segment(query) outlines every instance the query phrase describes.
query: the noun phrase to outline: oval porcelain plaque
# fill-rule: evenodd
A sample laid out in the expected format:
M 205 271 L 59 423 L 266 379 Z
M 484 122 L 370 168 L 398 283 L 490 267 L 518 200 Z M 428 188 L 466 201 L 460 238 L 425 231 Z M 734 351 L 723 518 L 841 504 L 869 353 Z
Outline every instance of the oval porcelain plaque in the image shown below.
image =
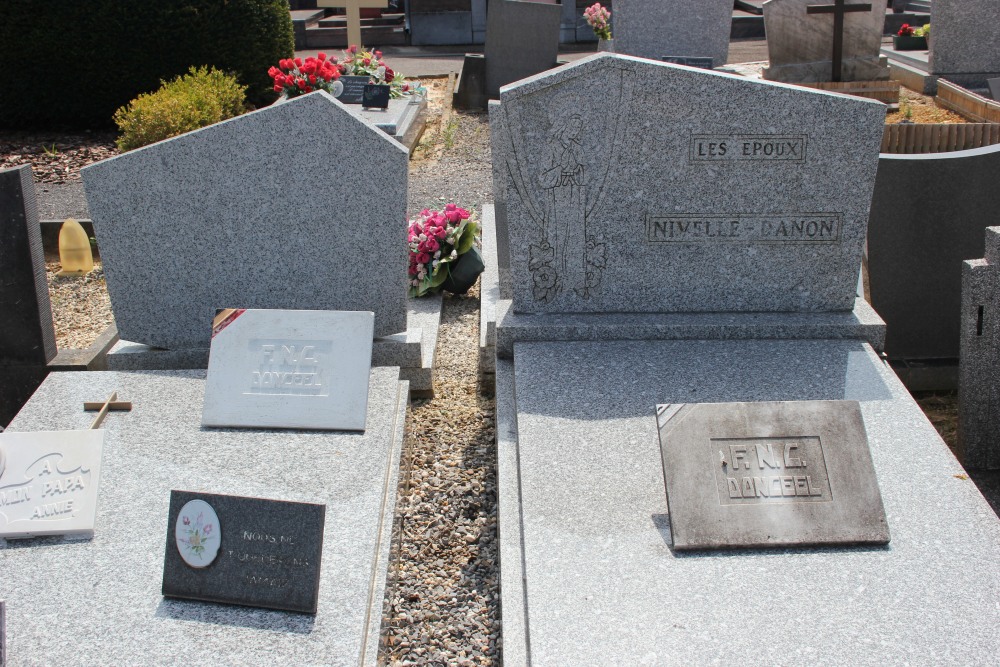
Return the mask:
M 211 564 L 217 556 L 221 542 L 221 527 L 217 514 L 209 504 L 202 500 L 191 500 L 183 506 L 178 516 L 175 528 L 175 540 L 180 555 L 186 564 L 194 568 L 204 568 Z
M 338 99 L 342 94 L 344 90 L 344 83 L 338 80 L 333 82 L 333 96 Z

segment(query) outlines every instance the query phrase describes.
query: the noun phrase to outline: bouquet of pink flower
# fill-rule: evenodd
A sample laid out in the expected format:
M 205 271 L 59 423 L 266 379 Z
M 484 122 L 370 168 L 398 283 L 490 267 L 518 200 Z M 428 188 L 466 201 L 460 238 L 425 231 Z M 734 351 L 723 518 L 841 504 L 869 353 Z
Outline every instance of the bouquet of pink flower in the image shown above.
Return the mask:
M 341 73 L 335 58 L 327 59 L 326 54 L 321 52 L 315 57 L 281 59 L 278 67 L 270 67 L 268 73 L 274 82 L 273 88 L 275 92 L 283 93 L 289 98 L 319 90 L 324 90 L 333 95 L 334 90 L 334 82 L 340 77 Z
M 419 296 L 438 292 L 449 276 L 452 263 L 474 246 L 478 225 L 470 217 L 470 212 L 450 202 L 440 211 L 422 210 L 416 220 L 409 221 L 408 241 L 409 251 L 409 296 Z
M 599 3 L 595 4 L 585 9 L 584 16 L 588 24 L 593 30 L 595 34 L 599 39 L 606 40 L 611 40 L 611 28 L 610 24 L 611 12 Z

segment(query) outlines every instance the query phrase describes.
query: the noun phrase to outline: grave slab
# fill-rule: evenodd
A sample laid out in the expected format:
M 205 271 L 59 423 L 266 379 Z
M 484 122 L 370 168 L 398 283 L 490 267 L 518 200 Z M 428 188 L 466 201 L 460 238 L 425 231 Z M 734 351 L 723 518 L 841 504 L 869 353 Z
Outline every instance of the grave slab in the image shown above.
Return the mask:
M 213 336 L 202 416 L 202 426 L 352 430 L 364 430 L 367 416 L 368 381 L 371 362 L 373 316 L 370 312 L 263 310 L 231 311 L 225 321 L 216 325 Z
M 881 103 L 629 57 L 599 54 L 507 87 L 500 94 L 504 143 L 492 158 L 501 165 L 515 312 L 743 312 L 850 311 L 854 306 L 856 284 L 885 112 Z M 650 142 L 647 128 L 666 128 Z
M 881 664 L 887 662 L 923 662 L 936 655 L 961 664 L 990 664 L 1000 613 L 995 603 L 1000 591 L 1000 522 L 908 393 L 870 347 L 860 341 L 695 341 L 516 344 L 514 361 L 499 359 L 497 367 L 498 480 L 505 654 L 526 658 L 517 664 L 632 665 L 682 665 L 731 662 L 735 656 L 757 656 L 769 663 Z M 673 403 L 790 400 L 858 400 L 892 537 L 890 545 L 720 552 L 675 552 L 670 549 L 670 524 L 653 410 L 656 404 Z M 795 632 L 774 632 L 776 618 L 794 619 Z
M 399 382 L 397 369 L 379 368 L 370 373 L 368 428 L 364 433 L 241 431 L 201 428 L 198 408 L 203 400 L 205 371 L 52 373 L 10 427 L 17 432 L 85 428 L 91 417 L 78 409 L 83 397 L 106 396 L 113 390 L 134 405 L 130 413 L 114 413 L 105 420 L 106 446 L 96 533 L 89 541 L 49 538 L 0 544 L 0 597 L 8 602 L 8 659 L 10 666 L 65 661 L 67 644 L 73 647 L 72 661 L 79 664 L 138 664 L 197 663 L 225 656 L 225 661 L 253 665 L 294 664 L 375 665 L 407 397 L 406 382 Z M 327 505 L 318 609 L 316 616 L 161 597 L 164 527 L 173 488 Z M 58 619 L 59 632 L 38 631 L 38 618 Z
M 711 57 L 719 66 L 727 62 L 733 10 L 732 0 L 626 0 L 615 3 L 612 7 L 613 34 L 616 53 L 658 60 L 665 56 Z
M 821 2 L 817 0 L 770 0 L 763 5 L 769 64 L 762 72 L 764 79 L 793 83 L 822 82 L 832 81 L 833 64 L 832 53 L 835 36 L 835 18 L 829 13 L 808 13 L 808 7 L 832 6 L 834 2 Z M 886 58 L 879 56 L 885 19 L 885 7 L 879 2 L 858 2 L 850 0 L 844 6 L 869 4 L 869 11 L 849 11 L 843 15 L 841 81 L 863 81 L 888 80 L 890 74 Z
M 405 239 L 407 151 L 369 122 L 355 116 L 325 92 L 315 92 L 85 167 L 82 177 L 103 260 L 115 319 L 122 339 L 166 349 L 207 347 L 210 333 L 206 325 L 219 307 L 375 311 L 375 334 L 383 337 L 406 329 L 405 284 Z M 372 198 L 367 173 L 354 163 L 357 155 L 378 166 L 384 188 Z M 305 197 L 293 185 L 302 181 L 338 184 L 335 188 L 318 187 Z M 290 150 L 285 138 L 298 127 L 311 138 Z

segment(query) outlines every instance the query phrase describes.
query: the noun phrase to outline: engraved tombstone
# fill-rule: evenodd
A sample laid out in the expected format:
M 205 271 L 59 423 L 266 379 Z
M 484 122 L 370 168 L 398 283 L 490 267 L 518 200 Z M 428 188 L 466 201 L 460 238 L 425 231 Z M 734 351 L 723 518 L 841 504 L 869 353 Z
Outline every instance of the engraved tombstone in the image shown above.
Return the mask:
M 207 426 L 361 430 L 365 429 L 372 346 L 373 314 L 368 312 L 253 310 L 224 310 L 216 317 L 210 354 L 202 423 Z
M 833 0 L 770 0 L 764 3 L 764 18 L 767 36 L 769 66 L 762 71 L 765 79 L 790 83 L 825 82 L 834 80 L 833 46 L 839 30 L 842 41 L 840 65 L 840 81 L 888 80 L 889 74 L 887 60 L 880 55 L 885 9 L 884 3 L 875 2 L 865 3 L 849 0 L 839 10 Z M 861 4 L 868 6 L 866 11 L 851 11 Z M 845 11 L 840 20 L 836 18 L 839 11 Z M 810 14 L 810 7 L 816 8 Z
M 861 543 L 888 544 L 889 532 L 859 406 L 857 401 L 795 401 L 791 402 L 676 404 L 657 406 L 657 419 L 674 549 L 722 548 Z
M 491 125 L 499 134 L 493 144 L 494 165 L 506 205 L 504 222 L 498 217 L 498 235 L 507 235 L 515 313 L 850 311 L 853 306 L 884 117 L 884 106 L 876 102 L 771 84 L 720 73 L 601 53 L 504 90 L 499 106 L 491 110 Z

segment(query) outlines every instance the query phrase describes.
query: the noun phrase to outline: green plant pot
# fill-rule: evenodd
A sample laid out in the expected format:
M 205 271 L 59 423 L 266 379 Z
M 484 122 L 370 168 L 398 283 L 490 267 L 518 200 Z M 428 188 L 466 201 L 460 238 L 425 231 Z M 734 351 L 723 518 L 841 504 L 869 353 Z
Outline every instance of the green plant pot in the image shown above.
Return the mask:
M 442 283 L 442 289 L 455 294 L 465 294 L 475 283 L 479 276 L 485 270 L 485 265 L 477 248 L 474 246 L 465 253 L 459 256 L 457 260 L 449 265 L 450 270 L 448 278 Z
M 895 50 L 903 51 L 904 50 L 927 50 L 928 46 L 926 38 L 921 36 L 901 36 L 897 35 L 893 37 L 894 46 Z

